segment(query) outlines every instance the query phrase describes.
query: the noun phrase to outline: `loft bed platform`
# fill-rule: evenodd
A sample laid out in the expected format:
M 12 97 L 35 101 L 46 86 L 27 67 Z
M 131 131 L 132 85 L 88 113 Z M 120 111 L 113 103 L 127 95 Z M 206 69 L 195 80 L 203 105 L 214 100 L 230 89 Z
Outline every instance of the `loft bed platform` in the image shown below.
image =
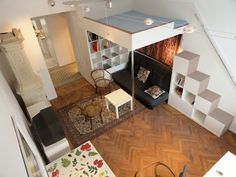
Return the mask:
M 96 20 L 96 21 L 106 25 L 112 26 L 113 27 L 124 31 L 128 33 L 132 34 L 146 30 L 156 27 L 168 24 L 173 22 L 174 24 L 173 28 L 176 29 L 180 27 L 188 25 L 188 22 L 184 20 L 180 20 L 176 19 L 175 20 L 167 18 L 162 17 L 154 16 L 147 15 L 137 11 L 129 11 L 124 13 L 123 13 Z M 144 23 L 144 20 L 148 18 L 150 18 L 155 22 L 151 25 L 149 25 L 149 26 Z
M 184 33 L 184 27 L 189 24 L 186 20 L 172 19 L 162 17 L 147 15 L 143 13 L 134 10 L 126 12 L 98 19 L 94 19 L 87 17 L 83 17 L 85 31 L 89 31 L 99 35 L 130 50 L 135 50 L 142 47 L 149 45 L 174 36 Z M 153 24 L 147 26 L 143 21 L 148 18 L 150 18 L 153 20 Z

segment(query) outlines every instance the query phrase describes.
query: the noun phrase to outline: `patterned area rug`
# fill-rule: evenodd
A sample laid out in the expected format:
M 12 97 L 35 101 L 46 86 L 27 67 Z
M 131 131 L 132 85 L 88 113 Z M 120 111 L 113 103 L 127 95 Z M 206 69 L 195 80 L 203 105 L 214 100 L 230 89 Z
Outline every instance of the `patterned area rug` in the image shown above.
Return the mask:
M 73 146 L 76 147 L 81 144 L 98 136 L 109 129 L 112 128 L 127 119 L 131 117 L 135 114 L 141 111 L 144 107 L 142 104 L 135 100 L 134 105 L 134 110 L 132 113 L 130 110 L 130 103 L 125 104 L 119 108 L 119 112 L 120 118 L 116 120 L 115 109 L 113 105 L 109 104 L 109 109 L 106 108 L 105 101 L 104 97 L 99 96 L 95 96 L 86 100 L 72 104 L 66 107 L 59 110 L 60 117 L 66 135 Z M 101 116 L 102 116 L 103 124 L 101 121 L 99 113 L 94 117 L 92 119 L 93 126 L 91 127 L 90 121 L 86 119 L 86 117 L 83 113 L 83 108 L 92 103 L 97 103 L 101 105 L 102 109 Z

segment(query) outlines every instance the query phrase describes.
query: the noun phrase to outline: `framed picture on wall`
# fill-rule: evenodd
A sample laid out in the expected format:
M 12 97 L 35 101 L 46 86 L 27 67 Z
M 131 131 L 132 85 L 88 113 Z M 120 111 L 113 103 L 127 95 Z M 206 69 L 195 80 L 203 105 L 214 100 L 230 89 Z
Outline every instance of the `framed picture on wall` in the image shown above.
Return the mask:
M 29 177 L 43 177 L 43 175 L 42 175 L 36 158 L 34 154 L 29 145 L 22 134 L 15 121 L 13 117 L 11 117 L 13 125 L 17 138 L 21 153 L 22 156 L 24 161 L 25 166 L 28 176 Z

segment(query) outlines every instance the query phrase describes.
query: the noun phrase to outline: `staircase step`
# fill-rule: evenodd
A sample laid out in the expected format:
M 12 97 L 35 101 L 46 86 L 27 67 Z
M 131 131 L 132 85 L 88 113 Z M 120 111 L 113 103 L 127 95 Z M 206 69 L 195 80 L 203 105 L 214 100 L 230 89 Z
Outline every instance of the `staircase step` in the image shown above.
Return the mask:
M 188 51 L 184 51 L 176 55 L 175 56 L 173 66 L 173 70 L 174 70 L 178 73 L 183 74 L 181 75 L 187 76 L 187 75 L 192 73 L 196 71 L 200 56 L 201 55 L 198 55 Z
M 222 134 L 226 132 L 233 120 L 234 116 L 218 108 L 215 109 L 215 110 L 206 117 L 204 124 L 205 128 L 206 128 L 214 134 L 220 137 Z
M 211 113 L 218 105 L 221 97 L 222 96 L 214 92 L 207 89 L 205 90 L 196 97 L 195 102 L 195 108 L 206 114 Z
M 210 76 L 201 72 L 197 71 L 194 72 L 186 77 L 184 88 L 185 89 L 190 92 L 196 95 L 197 95 L 203 91 L 207 88 L 209 82 Z

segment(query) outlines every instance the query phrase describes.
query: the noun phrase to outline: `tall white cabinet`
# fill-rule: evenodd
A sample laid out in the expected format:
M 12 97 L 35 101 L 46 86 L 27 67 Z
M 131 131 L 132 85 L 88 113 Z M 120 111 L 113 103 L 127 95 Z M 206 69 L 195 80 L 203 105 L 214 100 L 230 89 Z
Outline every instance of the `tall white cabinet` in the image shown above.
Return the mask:
M 233 116 L 218 108 L 219 101 L 221 96 L 213 91 L 207 89 L 210 77 L 210 76 L 197 70 L 200 55 L 195 54 L 187 51 L 183 51 L 175 56 L 174 59 L 170 90 L 168 103 L 175 108 L 190 118 L 197 123 L 210 131 L 217 136 L 221 136 L 229 127 L 233 120 Z
M 88 40 L 88 44 L 90 59 L 91 65 L 93 70 L 96 69 L 102 69 L 106 70 L 110 73 L 112 73 L 124 68 L 125 68 L 126 65 L 128 61 L 128 49 L 125 48 L 102 37 L 94 33 L 88 31 L 87 34 Z

